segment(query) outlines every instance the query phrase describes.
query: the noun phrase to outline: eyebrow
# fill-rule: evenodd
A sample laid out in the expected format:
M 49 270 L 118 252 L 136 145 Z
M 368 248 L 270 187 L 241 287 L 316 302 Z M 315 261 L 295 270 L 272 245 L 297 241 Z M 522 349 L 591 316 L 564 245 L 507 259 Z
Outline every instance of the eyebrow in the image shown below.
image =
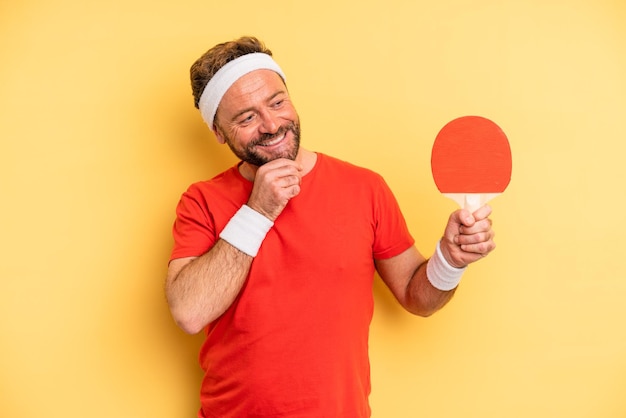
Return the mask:
M 254 111 L 254 107 L 251 107 L 253 106 L 243 109 L 235 114 L 231 119 L 231 121 L 235 121 L 242 115 L 248 112 Z M 266 102 L 270 102 L 279 95 L 282 94 L 286 94 L 286 90 L 279 90 L 269 97 L 266 101 Z

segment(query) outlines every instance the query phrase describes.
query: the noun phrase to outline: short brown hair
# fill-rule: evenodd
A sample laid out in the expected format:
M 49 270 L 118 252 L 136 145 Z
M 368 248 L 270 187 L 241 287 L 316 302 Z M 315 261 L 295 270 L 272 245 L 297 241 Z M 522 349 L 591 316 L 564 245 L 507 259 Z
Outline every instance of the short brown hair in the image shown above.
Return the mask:
M 260 52 L 271 56 L 272 52 L 266 48 L 264 44 L 255 37 L 245 36 L 235 40 L 218 44 L 207 51 L 191 66 L 190 71 L 191 84 L 195 107 L 199 109 L 199 100 L 207 84 L 217 71 L 227 63 L 239 57 L 247 54 Z

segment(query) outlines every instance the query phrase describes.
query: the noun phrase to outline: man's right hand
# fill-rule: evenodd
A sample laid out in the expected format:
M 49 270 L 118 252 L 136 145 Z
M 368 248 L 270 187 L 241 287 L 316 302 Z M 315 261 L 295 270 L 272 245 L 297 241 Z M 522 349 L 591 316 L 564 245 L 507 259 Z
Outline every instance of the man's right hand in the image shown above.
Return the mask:
M 256 172 L 253 189 L 247 204 L 251 208 L 262 214 L 274 222 L 286 206 L 289 200 L 299 194 L 303 168 L 299 163 L 285 158 L 281 158 L 269 162 L 258 168 Z

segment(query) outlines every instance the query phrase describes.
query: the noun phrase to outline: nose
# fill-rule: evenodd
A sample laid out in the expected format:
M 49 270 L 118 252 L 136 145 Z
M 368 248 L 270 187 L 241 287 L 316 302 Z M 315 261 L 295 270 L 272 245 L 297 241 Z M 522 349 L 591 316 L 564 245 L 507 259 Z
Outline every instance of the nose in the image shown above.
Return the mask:
M 262 133 L 266 133 L 273 134 L 277 132 L 280 126 L 280 123 L 278 123 L 278 119 L 276 115 L 272 114 L 272 112 L 266 110 L 261 113 L 261 123 L 259 128 Z

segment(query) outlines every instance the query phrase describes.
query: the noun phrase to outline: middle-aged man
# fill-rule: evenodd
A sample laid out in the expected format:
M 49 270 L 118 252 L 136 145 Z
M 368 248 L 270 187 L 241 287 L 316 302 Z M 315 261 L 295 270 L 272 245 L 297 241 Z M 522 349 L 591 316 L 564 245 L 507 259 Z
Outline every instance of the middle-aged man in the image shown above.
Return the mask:
M 220 143 L 227 144 L 241 162 L 212 179 L 193 184 L 181 197 L 173 230 L 175 243 L 169 264 L 166 293 L 172 315 L 181 328 L 189 333 L 206 332 L 206 339 L 199 355 L 205 374 L 201 388 L 199 417 L 288 417 L 292 418 L 369 417 L 370 373 L 368 355 L 368 334 L 373 312 L 372 283 L 376 271 L 398 301 L 409 312 L 427 317 L 445 305 L 452 297 L 467 265 L 484 257 L 495 248 L 488 205 L 473 212 L 458 210 L 451 214 L 433 256 L 427 259 L 417 250 L 395 198 L 380 175 L 332 157 L 300 147 L 300 121 L 285 83 L 286 77 L 266 47 L 257 38 L 245 37 L 210 48 L 190 69 L 196 106 Z M 359 138 L 342 138 L 356 143 Z

